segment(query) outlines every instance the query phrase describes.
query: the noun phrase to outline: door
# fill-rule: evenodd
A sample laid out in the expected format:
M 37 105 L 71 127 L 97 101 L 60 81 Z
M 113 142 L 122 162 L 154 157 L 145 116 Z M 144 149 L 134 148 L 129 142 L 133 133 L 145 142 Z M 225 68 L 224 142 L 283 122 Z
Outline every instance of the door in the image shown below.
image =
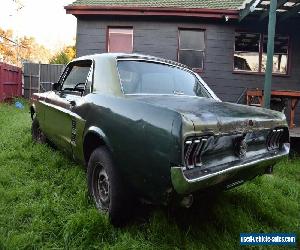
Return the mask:
M 59 85 L 58 90 L 52 91 L 49 94 L 46 99 L 46 105 L 48 106 L 45 112 L 45 116 L 46 134 L 51 141 L 58 147 L 64 151 L 71 153 L 72 149 L 71 147 L 72 133 L 74 134 L 74 120 L 76 116 L 73 112 L 73 109 L 84 95 L 88 92 L 89 84 L 89 75 L 92 74 L 92 61 L 88 60 L 76 61 L 69 64 L 66 68 L 59 81 Z

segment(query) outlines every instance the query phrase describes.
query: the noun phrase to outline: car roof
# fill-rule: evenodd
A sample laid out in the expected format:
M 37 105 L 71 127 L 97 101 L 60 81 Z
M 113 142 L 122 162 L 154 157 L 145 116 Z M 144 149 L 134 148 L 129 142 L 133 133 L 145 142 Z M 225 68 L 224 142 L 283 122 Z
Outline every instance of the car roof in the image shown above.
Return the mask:
M 103 53 L 99 54 L 95 54 L 83 56 L 75 59 L 72 61 L 87 60 L 94 60 L 96 61 L 102 58 L 108 58 L 116 60 L 121 59 L 126 59 L 141 60 L 152 61 L 169 64 L 179 67 L 186 68 L 191 70 L 189 67 L 183 64 L 170 60 L 162 58 L 149 55 L 145 55 L 136 53 L 129 54 L 131 53 Z

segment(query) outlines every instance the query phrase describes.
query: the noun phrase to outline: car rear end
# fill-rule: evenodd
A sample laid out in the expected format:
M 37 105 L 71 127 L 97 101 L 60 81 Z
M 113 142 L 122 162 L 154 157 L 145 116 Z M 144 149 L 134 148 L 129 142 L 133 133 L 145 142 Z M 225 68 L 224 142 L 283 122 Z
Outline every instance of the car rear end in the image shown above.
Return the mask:
M 219 186 L 226 189 L 242 184 L 246 181 L 264 173 L 281 159 L 288 155 L 290 146 L 289 141 L 289 131 L 284 118 L 272 121 L 268 119 L 264 120 L 259 120 L 245 119 L 234 127 L 231 122 L 231 131 L 227 129 L 220 133 L 213 129 L 208 132 L 204 132 L 200 131 L 192 135 L 183 136 L 182 145 L 182 161 L 180 165 L 171 167 L 171 177 L 173 186 L 177 193 L 182 194 L 188 194 L 198 190 Z M 227 127 L 224 122 L 222 128 Z

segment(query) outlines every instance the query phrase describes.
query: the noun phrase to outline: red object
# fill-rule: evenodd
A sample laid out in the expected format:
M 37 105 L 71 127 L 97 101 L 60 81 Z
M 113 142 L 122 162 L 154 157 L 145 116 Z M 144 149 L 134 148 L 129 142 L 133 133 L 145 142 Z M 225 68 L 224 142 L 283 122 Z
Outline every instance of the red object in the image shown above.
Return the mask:
M 203 18 L 224 19 L 225 15 L 230 19 L 239 19 L 239 10 L 223 9 L 194 8 L 174 8 L 152 7 L 139 7 L 117 6 L 88 6 L 84 5 L 82 6 L 65 6 L 66 12 L 67 14 L 80 15 L 109 15 L 134 16 L 177 16 L 198 17 Z
M 107 48 L 108 52 L 117 52 L 132 53 L 133 51 L 133 27 L 129 28 L 119 27 L 121 28 L 115 27 L 109 27 L 108 30 L 108 41 Z
M 3 101 L 7 99 L 10 99 L 14 97 L 20 97 L 22 94 L 22 72 L 21 68 L 7 64 L 3 63 L 0 63 L 0 101 Z

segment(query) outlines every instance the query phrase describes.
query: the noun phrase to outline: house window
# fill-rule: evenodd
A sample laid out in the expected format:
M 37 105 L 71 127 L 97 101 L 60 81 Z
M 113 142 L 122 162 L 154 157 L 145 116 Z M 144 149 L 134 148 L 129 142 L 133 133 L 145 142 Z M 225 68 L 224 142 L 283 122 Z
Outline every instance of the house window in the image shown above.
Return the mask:
M 267 36 L 259 33 L 235 32 L 235 41 L 234 64 L 234 71 L 249 72 L 254 72 L 261 73 L 265 72 L 267 56 Z M 285 36 L 276 35 L 274 43 L 275 44 L 273 62 L 273 73 L 282 74 L 287 74 L 288 55 L 288 51 L 289 37 Z
M 235 43 L 234 64 L 234 69 L 237 70 L 244 71 L 259 72 L 259 58 L 260 38 L 260 34 L 252 33 L 236 33 L 235 38 Z
M 184 64 L 194 69 L 204 70 L 203 69 L 204 65 L 205 47 L 204 31 L 202 30 L 192 30 L 183 29 L 179 30 L 179 39 L 178 60 L 179 62 Z
M 273 73 L 283 74 L 287 74 L 288 56 L 288 50 L 289 38 L 286 36 L 282 36 L 279 35 L 275 36 L 274 46 L 273 65 Z M 264 34 L 263 40 L 263 44 L 262 65 L 262 72 L 265 72 L 266 67 L 267 55 L 267 46 L 268 36 Z
M 117 52 L 132 53 L 133 51 L 133 29 L 131 28 L 125 28 L 109 27 L 108 30 L 108 44 L 107 48 L 108 52 Z

